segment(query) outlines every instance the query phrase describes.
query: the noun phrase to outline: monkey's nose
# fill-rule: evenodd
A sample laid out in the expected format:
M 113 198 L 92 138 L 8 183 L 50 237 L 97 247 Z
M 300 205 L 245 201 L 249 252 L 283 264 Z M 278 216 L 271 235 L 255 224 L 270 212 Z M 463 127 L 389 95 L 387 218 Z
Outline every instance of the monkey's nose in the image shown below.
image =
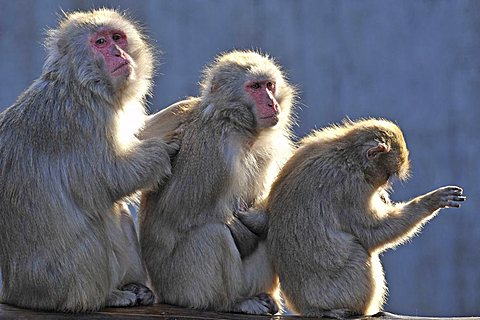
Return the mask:
M 113 45 L 112 49 L 113 53 L 116 57 L 120 57 L 123 56 L 123 52 L 120 47 L 116 46 L 118 45 Z

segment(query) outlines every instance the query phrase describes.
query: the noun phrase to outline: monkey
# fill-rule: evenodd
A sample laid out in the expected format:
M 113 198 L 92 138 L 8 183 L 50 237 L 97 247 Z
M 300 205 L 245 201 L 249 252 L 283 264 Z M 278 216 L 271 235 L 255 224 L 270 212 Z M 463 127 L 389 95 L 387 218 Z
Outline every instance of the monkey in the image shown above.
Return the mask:
M 371 118 L 356 121 L 346 120 L 342 124 L 315 131 L 300 141 L 299 147 L 282 169 L 272 186 L 266 205 L 269 221 L 267 240 L 269 254 L 280 281 L 281 292 L 291 310 L 302 315 L 338 318 L 361 315 L 371 315 L 381 312 L 386 298 L 386 285 L 378 253 L 401 244 L 420 232 L 421 228 L 443 208 L 460 207 L 459 202 L 466 200 L 460 187 L 454 186 L 443 187 L 404 203 L 393 203 L 388 199 L 392 176 L 404 180 L 409 176 L 409 153 L 401 129 L 389 120 Z
M 260 224 L 263 216 L 260 207 L 277 172 L 292 153 L 291 130 L 295 88 L 289 84 L 284 73 L 273 59 L 259 52 L 234 50 L 220 55 L 204 70 L 199 97 L 181 101 L 176 104 L 182 118 L 181 142 L 179 151 L 172 163 L 172 174 L 162 188 L 143 192 L 139 215 L 139 221 L 141 252 L 147 267 L 158 302 L 199 309 L 255 314 L 274 314 L 279 310 L 275 295 L 278 282 L 274 274 L 266 252 L 266 245 L 261 228 L 255 229 L 256 223 Z M 147 127 L 147 132 L 156 132 Z
M 89 11 L 66 13 L 56 28 L 49 31 L 45 43 L 47 55 L 40 77 L 20 95 L 13 105 L 0 114 L 0 212 L 0 262 L 3 284 L 0 298 L 1 302 L 31 309 L 74 313 L 95 311 L 105 306 L 151 305 L 156 297 L 147 286 L 147 274 L 141 258 L 138 238 L 130 212 L 127 206 L 128 197 L 141 190 L 159 187 L 171 173 L 170 156 L 176 152 L 176 146 L 154 137 L 140 141 L 135 135 L 142 126 L 146 116 L 145 101 L 151 90 L 155 60 L 153 48 L 136 23 L 125 15 L 109 8 Z

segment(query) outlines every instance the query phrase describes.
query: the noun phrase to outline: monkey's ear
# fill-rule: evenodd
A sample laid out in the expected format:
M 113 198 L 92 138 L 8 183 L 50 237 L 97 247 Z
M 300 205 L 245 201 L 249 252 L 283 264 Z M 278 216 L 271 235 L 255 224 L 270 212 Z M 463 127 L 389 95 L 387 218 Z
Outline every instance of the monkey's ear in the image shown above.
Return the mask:
M 367 157 L 369 160 L 377 158 L 380 154 L 385 153 L 390 151 L 390 148 L 384 143 L 379 142 L 376 146 L 372 147 L 367 150 Z

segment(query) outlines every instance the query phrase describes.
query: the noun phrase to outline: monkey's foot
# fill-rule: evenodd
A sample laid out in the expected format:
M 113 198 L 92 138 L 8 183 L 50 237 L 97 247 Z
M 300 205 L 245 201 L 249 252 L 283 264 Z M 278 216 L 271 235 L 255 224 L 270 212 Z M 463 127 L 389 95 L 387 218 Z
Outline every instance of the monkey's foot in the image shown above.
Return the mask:
M 371 316 L 374 317 L 386 317 L 390 319 L 391 318 L 401 318 L 403 317 L 387 312 L 381 311 L 377 313 Z
M 152 290 L 151 290 L 147 287 L 141 284 L 135 283 L 131 283 L 126 285 L 121 288 L 122 291 L 131 292 L 135 294 L 136 296 L 136 302 L 140 305 L 151 305 L 153 304 L 155 300 L 155 296 Z
M 266 293 L 261 293 L 253 297 L 248 298 L 240 302 L 234 306 L 233 311 L 242 313 L 260 315 L 271 315 L 275 314 L 279 311 L 279 307 L 275 301 L 271 296 Z
M 128 291 L 114 290 L 107 298 L 105 304 L 106 307 L 126 307 L 135 306 L 137 302 L 137 296 L 132 292 Z
M 327 318 L 340 319 L 352 318 L 360 316 L 361 315 L 348 309 L 333 309 L 331 310 L 326 310 L 322 312 L 321 317 Z

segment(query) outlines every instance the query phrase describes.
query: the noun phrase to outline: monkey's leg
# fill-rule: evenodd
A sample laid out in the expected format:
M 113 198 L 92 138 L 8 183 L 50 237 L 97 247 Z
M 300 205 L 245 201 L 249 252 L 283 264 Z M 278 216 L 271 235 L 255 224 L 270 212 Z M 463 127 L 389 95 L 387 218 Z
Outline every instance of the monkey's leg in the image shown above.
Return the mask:
M 154 292 L 146 286 L 147 278 L 145 268 L 140 256 L 140 247 L 134 224 L 134 222 L 127 205 L 122 203 L 119 208 L 119 213 L 118 217 L 120 220 L 121 233 L 123 236 L 123 245 L 116 250 L 122 250 L 123 254 L 122 264 L 123 264 L 126 270 L 125 275 L 121 280 L 121 284 L 125 284 L 121 288 L 122 291 L 128 291 L 134 293 L 137 298 L 136 302 L 140 305 L 150 305 L 154 303 L 155 297 Z
M 238 302 L 234 307 L 234 312 L 240 312 L 252 314 L 276 314 L 279 310 L 279 302 L 275 300 L 271 294 L 277 289 L 278 283 L 276 276 L 267 254 L 265 241 L 261 241 L 258 246 L 257 250 L 245 259 L 242 259 L 243 267 L 243 271 L 244 287 L 243 296 L 250 297 Z

